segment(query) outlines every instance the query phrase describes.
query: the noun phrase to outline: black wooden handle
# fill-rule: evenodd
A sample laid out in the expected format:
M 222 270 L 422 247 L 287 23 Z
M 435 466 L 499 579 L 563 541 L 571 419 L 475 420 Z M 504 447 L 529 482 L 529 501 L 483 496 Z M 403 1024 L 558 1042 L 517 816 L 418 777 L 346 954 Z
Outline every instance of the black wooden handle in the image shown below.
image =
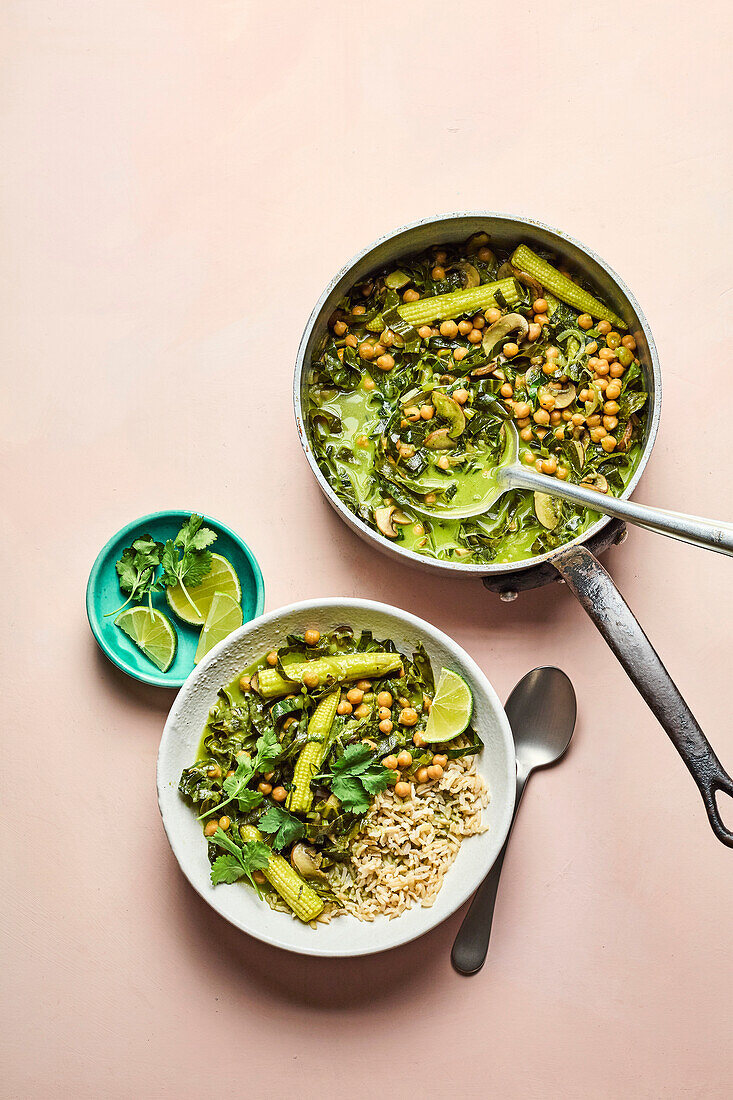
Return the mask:
M 701 792 L 711 826 L 718 839 L 727 846 L 733 847 L 733 833 L 722 821 L 716 801 L 718 790 L 733 796 L 733 782 L 723 767 L 657 653 L 607 572 L 591 552 L 581 545 L 561 550 L 551 561 L 591 618 L 662 726 L 682 758 Z

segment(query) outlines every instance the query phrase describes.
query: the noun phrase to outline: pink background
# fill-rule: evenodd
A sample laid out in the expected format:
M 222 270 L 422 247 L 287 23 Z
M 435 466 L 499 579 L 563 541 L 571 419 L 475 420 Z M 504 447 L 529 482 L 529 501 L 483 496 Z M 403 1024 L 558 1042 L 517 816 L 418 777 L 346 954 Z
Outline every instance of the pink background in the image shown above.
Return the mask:
M 584 4 L 507 2 L 246 3 L 241 0 L 8 0 L 2 5 L 4 196 L 2 461 L 5 485 L 3 560 L 4 867 L 2 897 L 2 1097 L 189 1097 L 276 1092 L 317 1100 L 336 1095 L 570 1097 L 730 1096 L 733 855 L 712 837 L 695 786 L 662 732 L 568 591 L 553 586 L 505 605 L 475 582 L 445 582 L 390 564 L 357 540 L 330 511 L 307 468 L 294 431 L 289 389 L 296 346 L 311 307 L 333 271 L 375 236 L 408 220 L 451 209 L 484 208 L 530 214 L 565 229 L 598 250 L 637 292 L 658 341 L 666 391 L 659 439 L 637 499 L 730 519 L 731 279 L 730 4 L 718 2 Z M 430 619 L 455 637 L 483 666 L 502 696 L 534 664 L 557 663 L 572 675 L 580 702 L 579 728 L 565 763 L 531 782 L 504 870 L 489 961 L 472 981 L 454 975 L 448 954 L 461 914 L 406 949 L 349 963 L 289 957 L 230 929 L 188 889 L 166 844 L 155 801 L 154 758 L 171 695 L 129 681 L 106 662 L 88 632 L 83 601 L 87 573 L 100 546 L 129 519 L 166 506 L 206 510 L 239 530 L 260 557 L 270 609 L 299 598 L 346 594 L 385 599 Z M 605 561 L 658 647 L 724 762 L 731 770 L 731 562 L 635 530 Z

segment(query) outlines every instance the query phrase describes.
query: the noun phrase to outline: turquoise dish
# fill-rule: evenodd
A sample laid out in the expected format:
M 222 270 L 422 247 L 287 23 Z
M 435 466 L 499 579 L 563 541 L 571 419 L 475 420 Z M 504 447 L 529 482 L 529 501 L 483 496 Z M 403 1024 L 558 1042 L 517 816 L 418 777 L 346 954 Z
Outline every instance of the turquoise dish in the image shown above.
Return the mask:
M 153 606 L 167 615 L 173 624 L 178 637 L 178 647 L 173 663 L 165 673 L 159 671 L 122 630 L 115 625 L 115 612 L 126 600 L 119 587 L 115 564 L 125 548 L 136 538 L 145 533 L 162 542 L 174 537 L 192 512 L 181 510 L 172 510 L 149 514 L 123 527 L 101 550 L 92 568 L 87 585 L 86 602 L 88 620 L 94 637 L 107 658 L 126 674 L 145 683 L 175 689 L 182 685 L 194 667 L 194 658 L 200 630 L 181 621 L 169 608 L 164 593 L 152 595 Z M 211 549 L 227 558 L 233 566 L 239 578 L 242 594 L 241 600 L 244 623 L 260 615 L 264 608 L 264 581 L 258 562 L 245 542 L 228 527 L 211 517 L 203 515 L 204 524 L 216 532 L 218 537 Z

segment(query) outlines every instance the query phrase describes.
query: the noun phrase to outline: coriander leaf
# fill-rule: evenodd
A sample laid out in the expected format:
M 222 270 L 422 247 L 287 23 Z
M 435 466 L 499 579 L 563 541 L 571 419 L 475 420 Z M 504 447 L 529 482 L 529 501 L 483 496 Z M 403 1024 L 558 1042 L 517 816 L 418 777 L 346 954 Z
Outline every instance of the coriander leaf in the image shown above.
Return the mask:
M 259 792 L 246 788 L 237 793 L 234 798 L 238 805 L 239 810 L 244 813 L 248 812 L 260 805 L 263 800 L 263 795 Z
M 182 548 L 184 554 L 189 550 L 203 550 L 217 539 L 216 533 L 210 529 L 202 527 L 202 517 L 196 514 L 192 514 L 189 519 L 180 529 L 175 540 L 175 545 Z
M 303 836 L 305 831 L 305 826 L 299 819 L 277 804 L 272 804 L 260 819 L 258 824 L 261 831 L 273 835 L 272 844 L 277 851 Z
M 230 835 L 219 827 L 216 832 L 209 838 L 210 842 L 235 856 L 237 859 L 241 859 L 241 847 L 234 841 Z
M 108 614 L 116 614 L 131 601 L 139 601 L 146 594 L 157 589 L 155 582 L 155 573 L 161 558 L 162 546 L 146 534 L 135 540 L 130 547 L 125 548 L 115 567 L 118 575 L 121 591 L 129 597 L 121 608 Z
M 359 778 L 365 789 L 369 794 L 374 795 L 386 789 L 393 784 L 399 779 L 399 774 L 395 771 L 385 768 L 381 765 L 375 765 L 375 766 L 359 776 Z
M 247 790 L 248 785 L 255 772 L 254 764 L 248 754 L 244 753 L 238 760 L 237 767 L 234 775 L 225 779 L 223 783 L 224 792 L 228 797 L 217 805 L 199 816 L 199 821 L 214 811 L 218 812 L 225 806 L 236 799 L 239 803 L 241 809 L 245 811 L 259 804 L 262 800 L 262 795 L 257 792 Z
M 335 776 L 331 783 L 331 789 L 333 793 L 340 801 L 344 809 L 359 814 L 365 813 L 368 809 L 370 804 L 370 798 L 366 793 L 359 777 L 348 775 L 344 776 Z
M 282 748 L 278 740 L 277 734 L 273 726 L 265 729 L 263 733 L 259 738 L 256 744 L 256 750 L 255 765 L 257 770 L 263 773 L 268 772 L 272 769 L 272 765 L 278 761 L 282 754 Z
M 181 583 L 194 588 L 201 583 L 211 570 L 212 555 L 210 551 L 204 550 L 202 551 L 189 551 L 182 560 L 182 566 L 179 572 Z
M 211 879 L 212 885 L 216 885 L 222 882 L 228 883 L 232 883 L 245 876 L 245 871 L 240 860 L 233 855 L 228 854 L 217 857 L 211 868 Z
M 173 539 L 168 539 L 165 543 L 161 555 L 161 564 L 163 569 L 163 573 L 160 579 L 160 584 L 166 587 L 170 587 L 176 585 L 178 581 L 177 573 L 179 558 Z
M 212 868 L 212 884 L 222 881 L 231 882 L 240 877 L 247 877 L 259 894 L 259 885 L 254 881 L 253 871 L 265 869 L 268 865 L 270 854 L 268 847 L 260 841 L 249 841 L 242 848 L 220 828 L 210 839 L 211 843 L 226 850 L 230 855 L 217 858 Z M 235 862 L 240 867 L 240 874 L 233 878 Z
M 343 755 L 332 764 L 332 771 L 334 775 L 357 774 L 367 768 L 372 758 L 372 753 L 367 745 L 355 744 L 347 747 Z

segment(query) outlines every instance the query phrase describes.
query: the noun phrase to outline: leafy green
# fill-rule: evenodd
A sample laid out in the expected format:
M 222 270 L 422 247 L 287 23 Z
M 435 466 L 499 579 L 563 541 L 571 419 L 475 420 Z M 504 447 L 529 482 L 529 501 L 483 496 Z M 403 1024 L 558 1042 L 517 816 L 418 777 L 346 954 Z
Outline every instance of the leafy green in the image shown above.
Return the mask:
M 217 858 L 211 868 L 211 880 L 213 885 L 223 882 L 231 883 L 240 878 L 247 878 L 258 893 L 260 893 L 259 887 L 253 877 L 254 871 L 266 869 L 269 863 L 270 853 L 266 844 L 256 840 L 247 842 L 243 845 L 239 844 L 223 830 L 219 829 L 210 839 L 211 843 L 225 850 L 228 854 Z
M 305 832 L 305 824 L 279 804 L 272 803 L 258 821 L 258 828 L 264 833 L 273 834 L 272 845 L 278 851 L 302 837 Z
M 183 525 L 174 539 L 168 539 L 163 547 L 160 560 L 163 571 L 158 583 L 162 587 L 172 587 L 178 585 L 187 593 L 187 587 L 196 587 L 211 570 L 211 552 L 208 548 L 217 538 L 216 533 L 210 529 L 202 526 L 203 521 L 201 516 L 193 514 Z
M 155 574 L 160 561 L 163 548 L 162 544 L 154 540 L 148 533 L 134 540 L 131 546 L 124 549 L 122 555 L 115 565 L 121 591 L 128 597 L 123 605 L 107 615 L 116 614 L 131 602 L 138 602 L 145 596 L 156 589 Z
M 357 813 L 366 813 L 371 802 L 371 797 L 385 789 L 398 778 L 398 773 L 381 765 L 376 759 L 367 745 L 356 744 L 348 746 L 342 756 L 332 763 L 331 775 L 327 780 L 333 792 L 341 802 L 344 809 Z

